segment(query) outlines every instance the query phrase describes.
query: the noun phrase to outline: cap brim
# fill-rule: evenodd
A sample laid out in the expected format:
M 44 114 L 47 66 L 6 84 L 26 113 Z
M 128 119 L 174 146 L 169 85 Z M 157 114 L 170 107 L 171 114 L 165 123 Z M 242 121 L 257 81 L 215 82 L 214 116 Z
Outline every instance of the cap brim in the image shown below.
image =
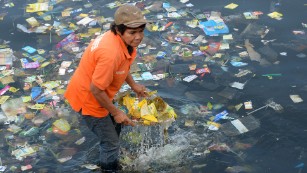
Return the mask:
M 149 23 L 146 19 L 139 19 L 141 20 L 137 20 L 126 23 L 123 24 L 126 26 L 132 28 L 136 28 L 142 25 Z

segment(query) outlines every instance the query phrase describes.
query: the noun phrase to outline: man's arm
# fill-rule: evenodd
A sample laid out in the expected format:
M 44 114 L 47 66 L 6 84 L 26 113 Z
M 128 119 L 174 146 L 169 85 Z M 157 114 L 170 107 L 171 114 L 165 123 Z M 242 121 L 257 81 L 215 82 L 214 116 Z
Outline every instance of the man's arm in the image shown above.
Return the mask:
M 126 80 L 125 80 L 128 85 L 133 89 L 133 86 L 136 84 L 130 73 L 129 73 L 126 78 Z
M 101 90 L 95 86 L 95 85 L 91 83 L 90 86 L 90 90 L 94 96 L 101 106 L 108 110 L 112 115 L 117 123 L 123 123 L 126 125 L 130 125 L 134 126 L 134 123 L 129 119 L 125 113 L 114 106 L 114 104 L 113 104 L 104 90 Z

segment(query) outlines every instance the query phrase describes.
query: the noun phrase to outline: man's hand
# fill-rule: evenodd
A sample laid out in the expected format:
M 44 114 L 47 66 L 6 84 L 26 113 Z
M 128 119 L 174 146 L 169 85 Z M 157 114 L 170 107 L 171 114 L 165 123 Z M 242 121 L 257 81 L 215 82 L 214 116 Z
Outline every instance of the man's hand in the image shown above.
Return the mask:
M 111 115 L 113 116 L 116 123 L 121 124 L 135 126 L 135 125 L 128 117 L 125 113 L 120 110 L 119 110 L 114 114 Z
M 138 96 L 139 97 L 146 97 L 148 96 L 148 92 L 147 94 L 146 89 L 144 85 L 139 84 L 134 81 L 130 73 L 129 73 L 126 78 L 126 81 L 132 89 Z
M 147 97 L 148 95 L 147 90 L 146 92 L 146 87 L 143 85 L 136 83 L 132 86 L 131 85 L 132 90 L 136 93 L 138 97 Z

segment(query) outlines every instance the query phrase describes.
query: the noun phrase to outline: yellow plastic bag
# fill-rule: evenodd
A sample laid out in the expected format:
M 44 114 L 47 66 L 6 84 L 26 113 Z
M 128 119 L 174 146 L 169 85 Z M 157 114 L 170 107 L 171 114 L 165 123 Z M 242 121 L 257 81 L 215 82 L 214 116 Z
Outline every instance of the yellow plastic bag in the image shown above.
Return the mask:
M 149 125 L 157 123 L 162 123 L 166 121 L 174 121 L 177 117 L 177 115 L 172 107 L 170 106 L 160 97 L 154 95 L 158 92 L 154 91 L 153 91 L 148 93 L 149 97 L 140 101 L 136 98 L 131 96 L 130 94 L 126 94 L 126 95 L 120 98 L 118 102 L 120 106 L 124 106 L 127 110 L 127 114 L 131 116 L 132 118 L 137 120 L 145 125 Z
M 153 103 L 149 105 L 148 105 L 146 100 L 143 100 L 142 103 L 143 103 L 141 107 L 141 119 L 146 120 L 148 121 L 157 123 L 158 121 L 157 117 L 156 119 L 157 113 L 154 103 L 153 105 Z

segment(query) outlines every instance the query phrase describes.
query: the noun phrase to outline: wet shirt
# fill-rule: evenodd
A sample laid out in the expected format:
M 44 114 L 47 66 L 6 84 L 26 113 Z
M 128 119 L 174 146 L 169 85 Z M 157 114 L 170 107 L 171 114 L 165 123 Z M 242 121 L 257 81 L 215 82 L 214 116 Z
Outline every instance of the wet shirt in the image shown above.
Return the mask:
M 78 66 L 68 85 L 64 96 L 68 101 L 73 109 L 78 113 L 82 108 L 82 115 L 90 115 L 96 117 L 103 117 L 107 115 L 108 111 L 100 105 L 90 90 L 90 83 L 92 83 L 101 90 L 104 90 L 110 99 L 112 100 L 124 82 L 129 72 L 130 66 L 134 60 L 136 55 L 136 51 L 134 48 L 132 55 L 129 54 L 126 46 L 119 35 L 115 35 L 110 31 L 109 31 L 94 39 L 86 49 Z

